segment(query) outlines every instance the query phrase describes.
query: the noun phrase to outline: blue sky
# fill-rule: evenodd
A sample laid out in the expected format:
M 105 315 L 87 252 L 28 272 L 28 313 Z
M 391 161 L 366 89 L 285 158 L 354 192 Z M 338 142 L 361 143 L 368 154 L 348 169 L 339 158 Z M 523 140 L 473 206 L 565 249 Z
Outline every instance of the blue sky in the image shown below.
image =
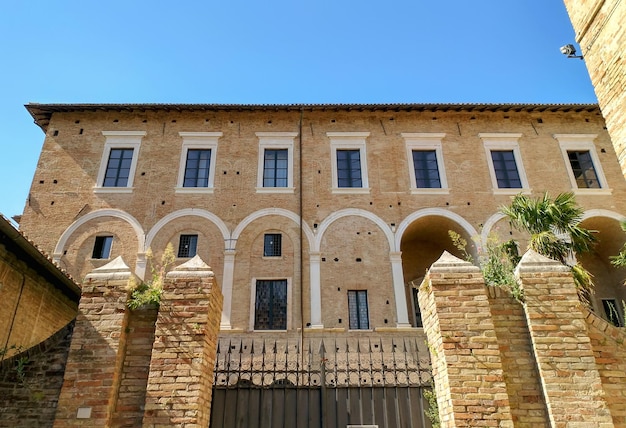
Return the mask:
M 393 0 L 383 1 L 322 0 L 305 2 L 298 0 L 240 1 L 190 1 L 166 2 L 161 0 L 57 1 L 4 2 L 0 39 L 0 212 L 8 217 L 22 212 L 44 137 L 23 106 L 26 102 L 53 103 L 383 103 L 596 103 L 584 61 L 564 58 L 558 47 L 574 41 L 574 32 L 561 0 Z

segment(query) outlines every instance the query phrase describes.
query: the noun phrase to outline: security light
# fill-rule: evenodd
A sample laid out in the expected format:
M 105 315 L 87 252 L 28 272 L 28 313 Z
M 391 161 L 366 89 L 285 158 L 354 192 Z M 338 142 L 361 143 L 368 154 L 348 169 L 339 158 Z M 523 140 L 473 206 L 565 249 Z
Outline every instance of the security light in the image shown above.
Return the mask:
M 569 58 L 578 58 L 583 59 L 583 56 L 579 55 L 576 55 L 576 49 L 572 44 L 568 44 L 563 46 L 560 48 L 561 53 L 565 55 Z

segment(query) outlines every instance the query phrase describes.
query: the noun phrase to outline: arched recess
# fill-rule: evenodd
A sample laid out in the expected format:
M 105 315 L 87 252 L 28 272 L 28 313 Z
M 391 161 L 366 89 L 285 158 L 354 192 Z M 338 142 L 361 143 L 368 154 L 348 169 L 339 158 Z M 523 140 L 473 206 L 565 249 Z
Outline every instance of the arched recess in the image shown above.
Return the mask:
M 206 210 L 191 208 L 184 209 L 173 212 L 165 216 L 154 225 L 146 236 L 145 245 L 145 249 L 150 247 L 155 237 L 164 226 L 173 221 L 181 217 L 192 216 L 200 217 L 208 220 L 214 224 L 220 231 L 224 240 L 227 241 L 230 237 L 230 232 L 225 223 L 216 215 Z
M 69 238 L 79 227 L 91 220 L 101 217 L 113 217 L 121 219 L 129 223 L 135 232 L 139 246 L 138 253 L 142 252 L 143 250 L 145 240 L 144 231 L 139 222 L 131 215 L 121 210 L 115 209 L 103 209 L 88 213 L 71 224 L 62 234 L 54 250 L 53 257 L 55 260 L 60 259 Z
M 81 278 L 90 271 L 105 264 L 113 258 L 121 256 L 127 264 L 132 266 L 138 261 L 139 255 L 143 253 L 144 233 L 138 221 L 131 215 L 123 211 L 115 209 L 104 209 L 89 213 L 74 222 L 64 231 L 56 245 L 53 256 L 55 260 L 63 266 L 75 277 Z M 103 258 L 96 258 L 92 257 L 96 236 L 113 236 L 110 253 Z
M 409 321 L 414 326 L 421 326 L 419 307 L 416 300 L 417 289 L 428 268 L 446 251 L 460 258 L 464 258 L 464 254 L 454 245 L 448 231 L 454 231 L 467 241 L 466 251 L 473 256 L 476 257 L 476 248 L 472 238 L 479 236 L 475 228 L 461 216 L 448 210 L 437 208 L 429 208 L 412 213 L 401 222 L 396 233 L 396 246 L 401 251 L 402 263 L 403 288 L 410 312 Z
M 499 243 L 504 243 L 511 240 L 515 241 L 517 244 L 519 256 L 522 256 L 526 251 L 528 247 L 529 236 L 528 233 L 519 231 L 512 227 L 506 215 L 502 213 L 498 212 L 489 217 L 486 222 L 485 222 L 481 231 L 481 243 L 484 247 L 490 239 L 494 239 Z
M 381 218 L 370 212 L 362 209 L 348 208 L 350 209 L 342 209 L 331 214 L 322 221 L 318 227 L 315 242 L 315 251 L 319 251 L 322 240 L 326 231 L 332 223 L 344 217 L 353 216 L 362 217 L 371 221 L 377 225 L 384 234 L 389 244 L 389 251 L 397 251 L 394 243 L 394 239 L 392 231 L 389 225 L 382 220 Z
M 591 297 L 591 305 L 596 314 L 619 325 L 624 326 L 624 307 L 622 302 L 626 300 L 626 287 L 623 285 L 626 279 L 626 268 L 615 268 L 610 262 L 610 257 L 618 254 L 626 241 L 626 235 L 620 227 L 620 222 L 626 218 L 622 215 L 609 210 L 595 209 L 584 212 L 580 223 L 582 227 L 596 231 L 595 236 L 598 241 L 591 252 L 577 255 L 578 261 L 593 275 L 594 291 Z

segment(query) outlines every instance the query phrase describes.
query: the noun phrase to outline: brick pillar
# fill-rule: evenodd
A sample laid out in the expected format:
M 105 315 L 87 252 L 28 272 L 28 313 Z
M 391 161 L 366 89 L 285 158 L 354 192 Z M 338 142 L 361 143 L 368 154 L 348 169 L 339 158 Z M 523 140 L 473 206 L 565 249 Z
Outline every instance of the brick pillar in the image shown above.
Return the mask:
M 464 427 L 468 426 L 495 427 L 514 427 L 503 372 L 500 352 L 491 315 L 487 293 L 482 275 L 477 267 L 444 252 L 440 259 L 433 264 L 419 290 L 419 302 L 430 349 L 437 399 L 442 427 Z
M 128 267 L 119 257 L 108 264 L 91 272 L 87 275 L 83 284 L 78 314 L 73 334 L 61 392 L 59 398 L 54 427 L 101 427 L 110 426 L 119 386 L 120 372 L 124 354 L 127 313 L 128 283 L 132 275 Z
M 568 267 L 538 254 L 529 250 L 521 260 L 516 272 L 524 291 L 525 302 L 524 307 L 533 346 L 533 350 L 537 365 L 552 427 L 581 427 L 585 426 L 613 427 L 612 419 L 606 403 L 599 373 L 596 366 L 584 312 L 572 277 Z
M 209 421 L 214 367 L 222 307 L 222 295 L 210 268 L 198 256 L 168 273 L 166 278 L 156 326 L 155 341 L 151 358 L 143 423 L 143 427 L 208 427 Z

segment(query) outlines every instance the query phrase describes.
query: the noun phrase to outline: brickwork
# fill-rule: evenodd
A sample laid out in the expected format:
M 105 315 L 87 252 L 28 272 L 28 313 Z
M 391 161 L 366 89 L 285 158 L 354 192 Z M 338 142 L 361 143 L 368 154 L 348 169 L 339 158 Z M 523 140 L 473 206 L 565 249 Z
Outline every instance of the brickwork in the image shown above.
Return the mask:
M 56 427 L 87 426 L 98 427 L 110 425 L 116 404 L 124 359 L 128 320 L 127 302 L 129 281 L 132 274 L 120 258 L 113 262 L 96 270 L 87 276 L 83 284 L 78 316 L 76 322 L 54 425 Z
M 143 424 L 144 427 L 170 427 L 203 428 L 209 425 L 213 375 L 217 346 L 217 334 L 219 330 L 222 301 L 221 292 L 209 267 L 198 256 L 167 274 L 156 327 L 154 346 L 151 359 Z
M 619 0 L 564 0 L 568 12 L 576 33 L 576 41 L 580 46 L 598 101 L 606 121 L 607 128 L 613 142 L 622 170 L 626 176 L 626 36 L 626 30 L 623 24 L 626 20 L 626 4 Z
M 529 330 L 533 344 L 533 353 L 537 364 L 551 423 L 555 427 L 563 427 L 573 424 L 595 423 L 603 427 L 613 427 L 612 420 L 605 399 L 605 392 L 596 366 L 587 326 L 576 288 L 568 268 L 559 264 L 536 253 L 530 251 L 525 254 L 516 270 L 525 296 L 525 311 Z
M 70 323 L 43 342 L 24 352 L 0 363 L 0 428 L 29 428 L 38 427 L 43 428 L 52 427 L 62 384 L 74 324 Z M 26 362 L 20 370 L 18 363 L 19 359 Z
M 500 351 L 483 278 L 477 268 L 445 252 L 440 259 L 432 265 L 420 289 L 420 304 L 424 318 L 424 328 L 427 334 L 433 362 L 433 373 L 441 419 L 442 427 L 492 426 L 503 427 L 514 427 L 513 422 Z

